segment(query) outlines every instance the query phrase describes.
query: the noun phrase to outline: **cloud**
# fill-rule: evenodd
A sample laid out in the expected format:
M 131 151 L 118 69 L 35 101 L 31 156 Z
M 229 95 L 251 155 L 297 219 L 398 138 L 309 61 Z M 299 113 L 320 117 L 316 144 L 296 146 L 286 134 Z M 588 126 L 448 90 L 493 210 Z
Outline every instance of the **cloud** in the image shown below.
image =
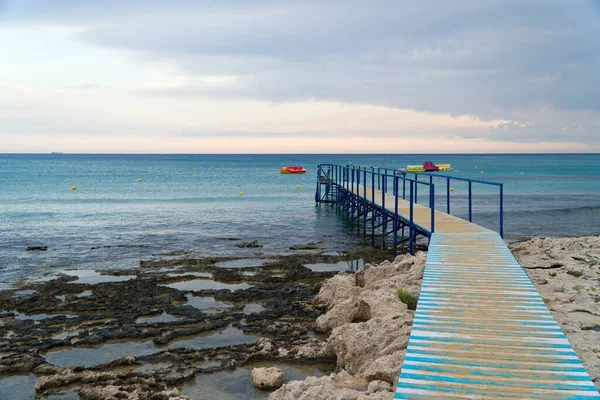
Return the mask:
M 115 98 L 153 98 L 172 113 L 172 119 L 180 115 L 169 106 L 184 101 L 204 105 L 210 100 L 222 105 L 230 102 L 286 104 L 302 115 L 304 104 L 318 104 L 322 109 L 309 108 L 315 115 L 338 112 L 323 104 L 345 104 L 358 107 L 373 118 L 388 118 L 377 110 L 397 109 L 399 114 L 427 115 L 415 129 L 417 134 L 440 132 L 467 140 L 478 138 L 505 143 L 585 143 L 599 146 L 600 106 L 600 17 L 598 2 L 582 1 L 575 6 L 567 2 L 544 0 L 526 1 L 430 1 L 399 4 L 396 0 L 360 1 L 304 1 L 246 0 L 199 1 L 117 0 L 96 1 L 56 0 L 11 0 L 0 11 L 0 21 L 19 26 L 68 26 L 70 38 L 90 47 L 126 53 L 147 69 L 150 79 L 110 86 L 104 82 L 78 82 L 61 86 L 75 92 L 112 92 Z M 294 135 L 298 132 L 315 132 L 317 124 L 322 135 L 371 129 L 377 122 L 362 119 L 349 129 L 343 118 L 324 118 L 326 123 L 315 124 L 315 116 L 288 122 L 292 128 L 281 129 L 268 114 L 257 114 L 251 130 L 240 126 L 221 127 L 211 122 L 199 127 L 189 121 L 186 128 L 171 122 L 178 135 L 198 136 L 243 134 Z M 438 119 L 439 115 L 455 116 L 462 126 L 455 126 L 451 120 Z M 470 119 L 486 122 L 474 130 Z M 160 126 L 168 126 L 170 120 L 165 117 Z M 105 72 L 118 76 L 119 70 Z M 256 106 L 263 113 L 269 108 Z

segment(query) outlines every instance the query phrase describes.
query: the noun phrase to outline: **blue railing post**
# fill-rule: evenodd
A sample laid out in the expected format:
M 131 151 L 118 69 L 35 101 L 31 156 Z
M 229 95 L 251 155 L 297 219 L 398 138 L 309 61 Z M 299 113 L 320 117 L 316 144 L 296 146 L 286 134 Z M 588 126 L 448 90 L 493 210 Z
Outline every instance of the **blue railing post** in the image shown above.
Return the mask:
M 433 234 L 435 230 L 434 229 L 434 223 L 435 223 L 434 219 L 435 211 L 435 186 L 432 184 L 430 184 L 430 199 L 431 219 L 431 233 Z
M 372 200 L 371 207 L 371 214 L 372 236 L 372 246 L 374 246 L 375 242 L 375 171 L 372 167 L 372 184 L 371 191 L 372 197 L 371 202 Z
M 393 226 L 394 230 L 393 239 L 394 253 L 394 257 L 398 256 L 397 255 L 398 229 L 398 177 L 396 174 L 394 177 L 394 197 L 395 201 L 394 208 L 394 222 Z
M 414 202 L 417 203 L 418 203 L 418 184 L 415 183 L 414 188 L 414 194 L 415 194 L 414 198 Z M 415 174 L 415 181 L 419 182 L 418 181 L 418 174 Z
M 472 222 L 472 183 L 470 180 L 468 183 L 468 206 L 469 222 Z
M 450 179 L 451 178 L 447 177 L 447 197 L 447 213 L 450 214 Z
M 504 233 L 503 220 L 503 184 L 500 184 L 500 235 L 503 239 L 504 235 L 502 234 Z
M 385 206 L 385 200 L 387 181 L 387 174 L 384 173 L 384 175 L 382 175 L 382 185 L 381 189 L 382 197 L 382 245 L 383 249 L 386 249 L 386 243 L 385 239 L 387 228 L 387 214 Z
M 320 194 L 320 174 L 321 164 L 319 164 L 317 170 L 317 184 L 315 196 L 315 201 L 318 205 L 319 204 Z
M 367 168 L 365 167 L 364 171 L 363 182 L 364 186 L 363 187 L 363 196 L 365 203 L 365 208 L 363 216 L 363 232 L 364 236 L 366 236 L 366 232 L 367 212 L 368 208 L 367 199 L 367 191 L 366 193 L 367 185 Z
M 406 197 L 406 173 L 403 173 L 403 198 L 405 201 Z
M 349 210 L 351 213 L 352 217 L 354 217 L 355 207 L 354 189 L 355 179 L 355 168 L 356 167 L 352 166 L 351 175 L 351 192 L 350 196 L 351 204 L 351 210 L 349 206 Z
M 410 183 L 410 193 L 409 210 L 410 208 L 409 217 L 410 224 L 409 229 L 409 251 L 411 255 L 414 255 L 414 235 L 413 212 L 413 186 L 416 186 L 416 183 L 411 180 Z

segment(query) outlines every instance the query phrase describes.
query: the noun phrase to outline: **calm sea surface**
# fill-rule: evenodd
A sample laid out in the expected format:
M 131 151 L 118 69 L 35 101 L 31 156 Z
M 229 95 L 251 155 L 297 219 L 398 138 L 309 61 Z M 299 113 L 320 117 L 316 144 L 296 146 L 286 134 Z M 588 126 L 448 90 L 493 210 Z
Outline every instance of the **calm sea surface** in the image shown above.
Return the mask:
M 207 155 L 0 155 L 0 281 L 5 283 L 17 277 L 35 274 L 54 268 L 121 268 L 138 266 L 140 260 L 159 254 L 189 250 L 200 255 L 248 255 L 252 251 L 237 248 L 229 238 L 260 241 L 265 253 L 287 253 L 291 245 L 320 240 L 333 247 L 341 241 L 358 241 L 346 222 L 327 207 L 315 208 L 314 199 L 317 163 L 334 163 L 396 168 L 429 160 L 440 163 L 451 163 L 455 170 L 447 176 L 459 176 L 505 182 L 505 231 L 507 240 L 535 236 L 570 236 L 600 233 L 600 154 L 581 154 L 577 155 Z M 498 229 L 498 192 L 496 188 L 474 185 L 474 222 Z M 460 216 L 466 215 L 466 184 L 452 183 L 452 209 Z M 309 172 L 304 175 L 280 175 L 279 168 L 284 165 L 303 165 Z M 25 251 L 27 246 L 49 246 L 46 252 Z M 445 196 L 435 200 L 440 209 L 445 203 Z M 440 182 L 438 193 L 445 193 L 445 183 Z

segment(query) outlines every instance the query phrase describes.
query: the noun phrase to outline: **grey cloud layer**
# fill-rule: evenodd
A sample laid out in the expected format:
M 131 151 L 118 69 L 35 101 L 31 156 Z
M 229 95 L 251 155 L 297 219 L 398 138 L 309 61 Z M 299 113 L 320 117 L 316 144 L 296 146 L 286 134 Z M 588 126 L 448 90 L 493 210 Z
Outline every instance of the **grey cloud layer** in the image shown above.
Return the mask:
M 485 134 L 498 139 L 530 141 L 546 139 L 600 143 L 596 112 L 600 112 L 600 15 L 600 1 L 477 1 L 473 0 L 412 2 L 386 1 L 195 1 L 53 1 L 15 0 L 4 5 L 3 16 L 19 23 L 60 23 L 82 27 L 81 39 L 97 45 L 134 50 L 147 59 L 172 62 L 190 79 L 186 85 L 151 90 L 158 95 L 201 96 L 232 98 L 253 98 L 275 101 L 322 99 L 385 105 L 427 111 L 477 115 L 483 118 L 514 120 L 530 125 L 509 124 L 493 128 Z M 230 75 L 239 77 L 229 85 L 206 85 L 203 78 L 211 75 Z M 522 111 L 541 107 L 549 111 L 528 115 Z M 552 118 L 552 109 L 561 111 L 561 119 Z M 583 121 L 576 110 L 588 110 Z

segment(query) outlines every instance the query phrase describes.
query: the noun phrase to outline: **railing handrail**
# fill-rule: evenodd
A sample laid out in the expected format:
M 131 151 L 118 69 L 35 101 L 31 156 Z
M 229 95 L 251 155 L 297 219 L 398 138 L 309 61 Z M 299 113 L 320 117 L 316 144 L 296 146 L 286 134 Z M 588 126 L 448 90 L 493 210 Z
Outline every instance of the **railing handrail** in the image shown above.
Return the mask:
M 355 169 L 362 170 L 359 168 L 364 168 L 363 171 L 381 176 L 393 177 L 397 176 L 400 179 L 407 181 L 411 181 L 420 184 L 428 186 L 432 185 L 429 182 L 421 181 L 401 175 L 399 174 L 404 174 L 400 171 L 394 171 L 398 173 L 391 174 L 376 172 L 374 167 L 368 167 L 357 165 L 358 166 L 351 165 L 353 166 L 347 166 L 336 164 L 319 164 L 324 165 L 339 166 L 343 168 L 352 169 L 357 170 Z M 368 171 L 367 168 L 371 169 L 371 171 Z
M 472 181 L 470 182 L 485 184 L 499 186 L 503 185 L 503 183 L 501 182 L 488 181 L 476 179 L 460 177 L 445 175 L 440 175 L 424 172 L 410 173 L 412 172 L 403 172 L 401 173 L 420 175 L 431 176 L 435 178 L 447 179 L 465 181 Z

